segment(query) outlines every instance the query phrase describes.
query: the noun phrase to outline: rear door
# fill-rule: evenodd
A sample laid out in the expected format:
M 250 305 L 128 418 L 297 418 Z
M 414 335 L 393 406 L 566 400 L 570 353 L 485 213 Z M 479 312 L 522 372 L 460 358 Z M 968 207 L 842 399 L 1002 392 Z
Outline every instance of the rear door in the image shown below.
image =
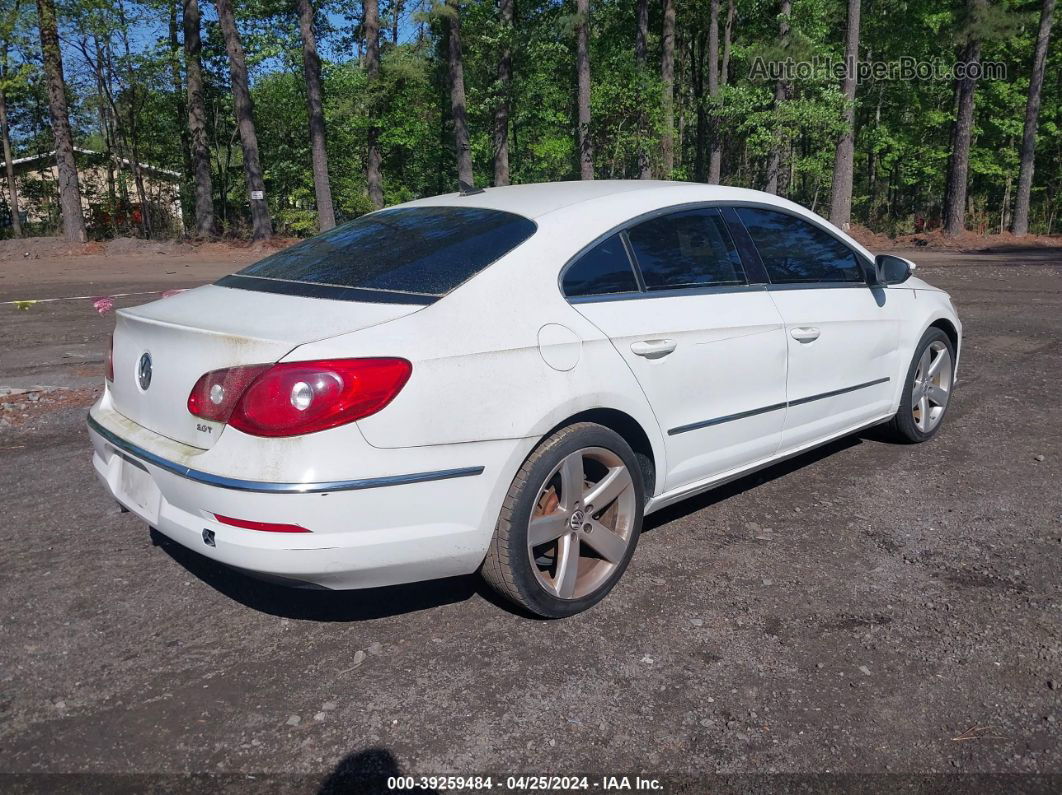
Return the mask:
M 666 439 L 667 469 L 663 480 L 666 491 L 768 458 L 778 450 L 785 412 L 786 340 L 780 315 L 768 295 L 762 279 L 747 276 L 724 213 L 714 207 L 675 210 L 635 224 L 594 245 L 565 270 L 561 283 L 572 305 L 606 334 L 634 373 L 656 416 Z
M 770 282 L 768 290 L 784 321 L 788 348 L 787 411 L 781 446 L 785 452 L 881 417 L 889 411 L 896 389 L 900 304 L 887 290 L 868 285 L 868 268 L 874 267 L 862 255 L 825 228 L 792 213 L 760 207 L 741 207 L 736 210 L 751 237 Z

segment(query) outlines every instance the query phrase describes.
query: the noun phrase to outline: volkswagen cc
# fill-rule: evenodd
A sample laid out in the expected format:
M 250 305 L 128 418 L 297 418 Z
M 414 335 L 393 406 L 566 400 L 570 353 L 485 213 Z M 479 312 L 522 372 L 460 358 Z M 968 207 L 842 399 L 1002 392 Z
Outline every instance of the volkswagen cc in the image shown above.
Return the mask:
M 924 442 L 939 432 L 955 382 L 962 328 L 948 295 L 912 275 L 913 262 L 871 252 L 818 216 L 791 202 L 756 191 L 697 184 L 642 181 L 588 181 L 503 187 L 419 200 L 372 213 L 272 255 L 210 285 L 117 313 L 104 394 L 88 415 L 95 471 L 116 500 L 172 540 L 223 564 L 288 584 L 333 589 L 365 588 L 479 572 L 500 594 L 536 616 L 565 617 L 591 607 L 613 589 L 633 556 L 645 515 L 828 441 L 881 423 L 900 442 Z

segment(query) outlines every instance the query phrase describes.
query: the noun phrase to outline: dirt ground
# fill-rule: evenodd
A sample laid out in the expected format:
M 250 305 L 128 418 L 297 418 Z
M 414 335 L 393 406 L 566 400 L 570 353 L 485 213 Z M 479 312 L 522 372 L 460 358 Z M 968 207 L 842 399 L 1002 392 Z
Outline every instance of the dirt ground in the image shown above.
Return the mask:
M 201 789 L 300 791 L 363 789 L 392 775 L 494 774 L 496 790 L 508 774 L 590 775 L 589 789 L 613 792 L 599 776 L 640 774 L 661 779 L 667 791 L 778 789 L 799 783 L 821 788 L 1062 790 L 1062 399 L 1062 250 L 1011 246 L 975 253 L 914 250 L 923 277 L 951 291 L 966 327 L 959 382 L 944 431 L 933 443 L 912 448 L 883 443 L 871 433 L 849 438 L 651 517 L 628 573 L 610 597 L 588 613 L 556 623 L 531 620 L 505 609 L 472 577 L 380 590 L 338 593 L 292 591 L 252 580 L 169 545 L 155 546 L 145 525 L 107 499 L 91 471 L 84 415 L 98 388 L 112 315 L 99 315 L 89 299 L 48 301 L 38 299 L 161 291 L 209 281 L 262 254 L 225 248 L 169 253 L 9 256 L 0 263 L 0 302 L 39 300 L 34 304 L 0 303 L 0 512 L 0 788 L 22 790 Z M 769 773 L 854 775 L 850 778 L 752 779 L 744 776 Z M 44 773 L 114 774 L 111 779 L 41 778 Z M 122 307 L 153 296 L 116 297 Z

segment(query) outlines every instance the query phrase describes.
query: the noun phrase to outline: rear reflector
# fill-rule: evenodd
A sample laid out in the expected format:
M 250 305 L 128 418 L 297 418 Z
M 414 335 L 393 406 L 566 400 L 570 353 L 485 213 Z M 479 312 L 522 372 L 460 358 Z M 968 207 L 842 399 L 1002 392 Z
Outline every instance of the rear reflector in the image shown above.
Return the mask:
M 309 533 L 311 531 L 301 526 L 293 524 L 272 523 L 238 519 L 224 516 L 215 513 L 214 517 L 221 523 L 245 529 L 268 532 L 293 533 Z

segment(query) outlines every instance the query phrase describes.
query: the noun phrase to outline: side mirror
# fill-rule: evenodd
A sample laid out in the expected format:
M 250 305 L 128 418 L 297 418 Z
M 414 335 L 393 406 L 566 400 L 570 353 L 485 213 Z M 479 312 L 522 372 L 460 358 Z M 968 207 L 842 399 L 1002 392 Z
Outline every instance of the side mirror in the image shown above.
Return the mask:
M 878 254 L 875 259 L 875 265 L 878 275 L 879 284 L 887 285 L 900 284 L 908 280 L 913 273 L 917 269 L 917 265 L 913 262 L 904 258 L 888 254 Z

